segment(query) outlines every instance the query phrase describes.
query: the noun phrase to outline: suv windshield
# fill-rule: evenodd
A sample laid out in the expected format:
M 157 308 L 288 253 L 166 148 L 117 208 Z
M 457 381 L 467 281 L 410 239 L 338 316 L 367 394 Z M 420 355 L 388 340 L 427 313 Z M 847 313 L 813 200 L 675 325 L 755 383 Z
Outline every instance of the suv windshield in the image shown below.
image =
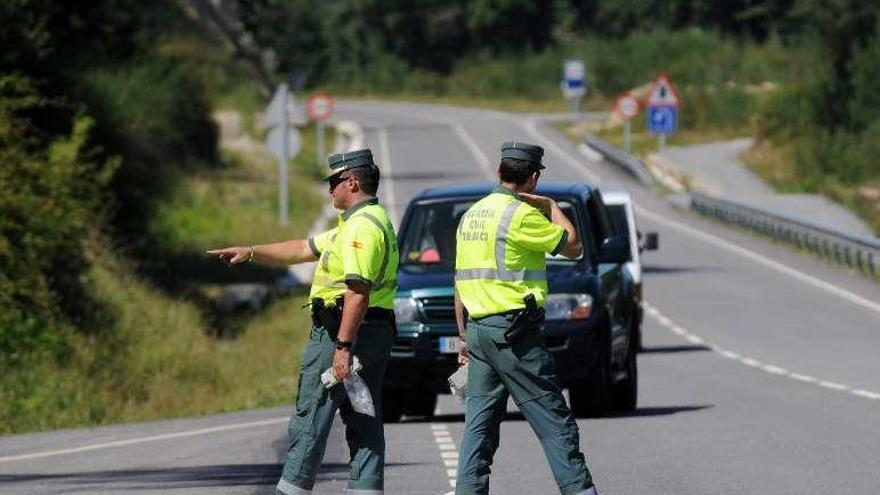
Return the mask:
M 411 211 L 406 224 L 399 240 L 401 257 L 401 264 L 424 264 L 453 266 L 455 261 L 456 230 L 463 214 L 475 203 L 477 199 L 459 199 L 447 201 L 433 201 L 411 205 Z M 559 206 L 580 232 L 580 225 L 575 220 L 575 206 L 567 201 L 558 201 Z M 561 256 L 552 256 L 548 254 L 547 260 L 566 262 L 571 261 Z

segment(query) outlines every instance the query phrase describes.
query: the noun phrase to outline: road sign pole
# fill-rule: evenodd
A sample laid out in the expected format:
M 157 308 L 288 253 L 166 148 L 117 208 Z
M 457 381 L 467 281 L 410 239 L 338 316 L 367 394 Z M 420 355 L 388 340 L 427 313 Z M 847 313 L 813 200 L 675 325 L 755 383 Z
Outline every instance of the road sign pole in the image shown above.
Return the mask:
M 322 164 L 325 158 L 325 132 L 323 120 L 316 123 L 316 137 L 317 141 L 316 152 L 316 161 L 319 165 Z
M 281 156 L 279 160 L 279 221 L 281 225 L 288 225 L 288 190 L 287 163 L 289 155 L 288 116 L 287 110 L 288 102 L 288 90 L 286 84 L 282 84 L 281 128 L 282 132 L 282 148 Z
M 630 120 L 625 120 L 624 125 L 624 149 L 627 153 L 631 153 L 631 125 Z
M 665 154 L 666 142 L 666 134 L 660 133 L 662 134 L 658 134 L 658 153 L 661 155 Z

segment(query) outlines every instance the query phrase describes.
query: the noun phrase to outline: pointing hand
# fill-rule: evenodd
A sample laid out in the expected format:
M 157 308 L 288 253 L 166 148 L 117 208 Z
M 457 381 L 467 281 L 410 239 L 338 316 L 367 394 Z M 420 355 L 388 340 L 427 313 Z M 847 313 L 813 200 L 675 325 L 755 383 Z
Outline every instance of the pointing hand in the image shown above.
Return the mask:
M 231 267 L 236 264 L 249 261 L 251 260 L 252 247 L 230 247 L 228 248 L 205 251 L 207 254 L 217 256 L 219 260 L 228 266 Z

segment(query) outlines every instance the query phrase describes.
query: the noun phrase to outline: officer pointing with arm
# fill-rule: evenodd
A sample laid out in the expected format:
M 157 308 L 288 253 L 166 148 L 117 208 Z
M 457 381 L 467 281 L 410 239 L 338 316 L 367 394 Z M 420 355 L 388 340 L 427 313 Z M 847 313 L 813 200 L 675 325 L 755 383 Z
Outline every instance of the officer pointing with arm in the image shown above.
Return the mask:
M 502 144 L 502 158 L 499 168 L 500 185 L 473 206 L 463 215 L 457 234 L 455 282 L 455 308 L 460 337 L 459 361 L 469 367 L 464 431 L 461 443 L 456 488 L 456 495 L 488 495 L 490 467 L 499 444 L 500 424 L 505 414 L 507 399 L 510 394 L 540 440 L 561 495 L 598 495 L 580 447 L 578 428 L 556 380 L 553 360 L 538 329 L 543 319 L 543 304 L 547 293 L 546 252 L 576 258 L 583 252 L 576 230 L 553 199 L 532 194 L 544 167 L 541 162 L 543 148 L 515 141 Z
M 346 437 L 352 455 L 348 487 L 350 495 L 382 495 L 384 483 L 384 435 L 381 410 L 381 385 L 394 336 L 393 301 L 397 287 L 396 274 L 399 257 L 396 236 L 387 212 L 376 198 L 380 175 L 369 148 L 328 157 L 331 172 L 326 178 L 335 208 L 342 210 L 336 227 L 307 240 L 292 240 L 271 244 L 224 248 L 207 252 L 229 265 L 250 261 L 279 265 L 318 261 L 310 293 L 313 324 L 309 342 L 302 357 L 296 408 L 289 424 L 288 455 L 275 493 L 285 495 L 311 494 L 335 413 L 338 409 L 346 428 Z M 343 387 L 339 384 L 327 390 L 319 379 L 323 371 L 332 366 L 337 380 L 350 379 L 352 355 L 357 356 L 363 368 L 358 374 L 368 386 L 376 409 L 375 417 L 355 412 Z

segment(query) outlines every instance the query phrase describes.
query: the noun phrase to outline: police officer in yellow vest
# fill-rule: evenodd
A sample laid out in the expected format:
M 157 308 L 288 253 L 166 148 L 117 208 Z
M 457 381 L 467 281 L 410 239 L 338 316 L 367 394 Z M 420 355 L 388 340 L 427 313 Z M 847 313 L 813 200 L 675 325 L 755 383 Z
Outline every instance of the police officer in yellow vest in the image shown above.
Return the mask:
M 396 236 L 388 214 L 375 197 L 381 176 L 369 148 L 328 157 L 331 172 L 326 178 L 335 208 L 342 210 L 336 227 L 307 240 L 292 240 L 271 244 L 236 247 L 210 251 L 229 265 L 250 260 L 279 266 L 318 260 L 310 294 L 313 323 L 309 342 L 302 357 L 296 406 L 290 422 L 287 459 L 275 494 L 300 495 L 311 493 L 335 413 L 338 409 L 344 423 L 351 456 L 348 493 L 355 495 L 376 495 L 384 493 L 384 438 L 381 407 L 381 385 L 394 336 L 393 301 L 397 286 L 396 274 L 399 257 Z M 337 380 L 351 378 L 352 355 L 358 357 L 363 369 L 357 373 L 368 384 L 376 412 L 374 417 L 354 411 L 342 383 L 326 389 L 321 381 L 320 375 L 332 365 Z
M 563 495 L 597 495 L 596 489 L 579 447 L 578 427 L 566 403 L 556 379 L 553 359 L 546 348 L 538 328 L 543 319 L 543 304 L 547 291 L 545 254 L 550 253 L 575 258 L 583 252 L 575 228 L 552 199 L 531 194 L 543 169 L 541 147 L 518 142 L 507 142 L 502 145 L 502 159 L 498 170 L 501 184 L 474 205 L 462 216 L 457 235 L 455 279 L 456 316 L 461 339 L 458 362 L 469 365 L 465 422 L 460 449 L 456 495 L 488 494 L 490 467 L 499 442 L 500 423 L 505 415 L 507 399 L 510 394 L 540 440 L 559 489 Z M 534 493 L 524 487 L 521 493 Z

